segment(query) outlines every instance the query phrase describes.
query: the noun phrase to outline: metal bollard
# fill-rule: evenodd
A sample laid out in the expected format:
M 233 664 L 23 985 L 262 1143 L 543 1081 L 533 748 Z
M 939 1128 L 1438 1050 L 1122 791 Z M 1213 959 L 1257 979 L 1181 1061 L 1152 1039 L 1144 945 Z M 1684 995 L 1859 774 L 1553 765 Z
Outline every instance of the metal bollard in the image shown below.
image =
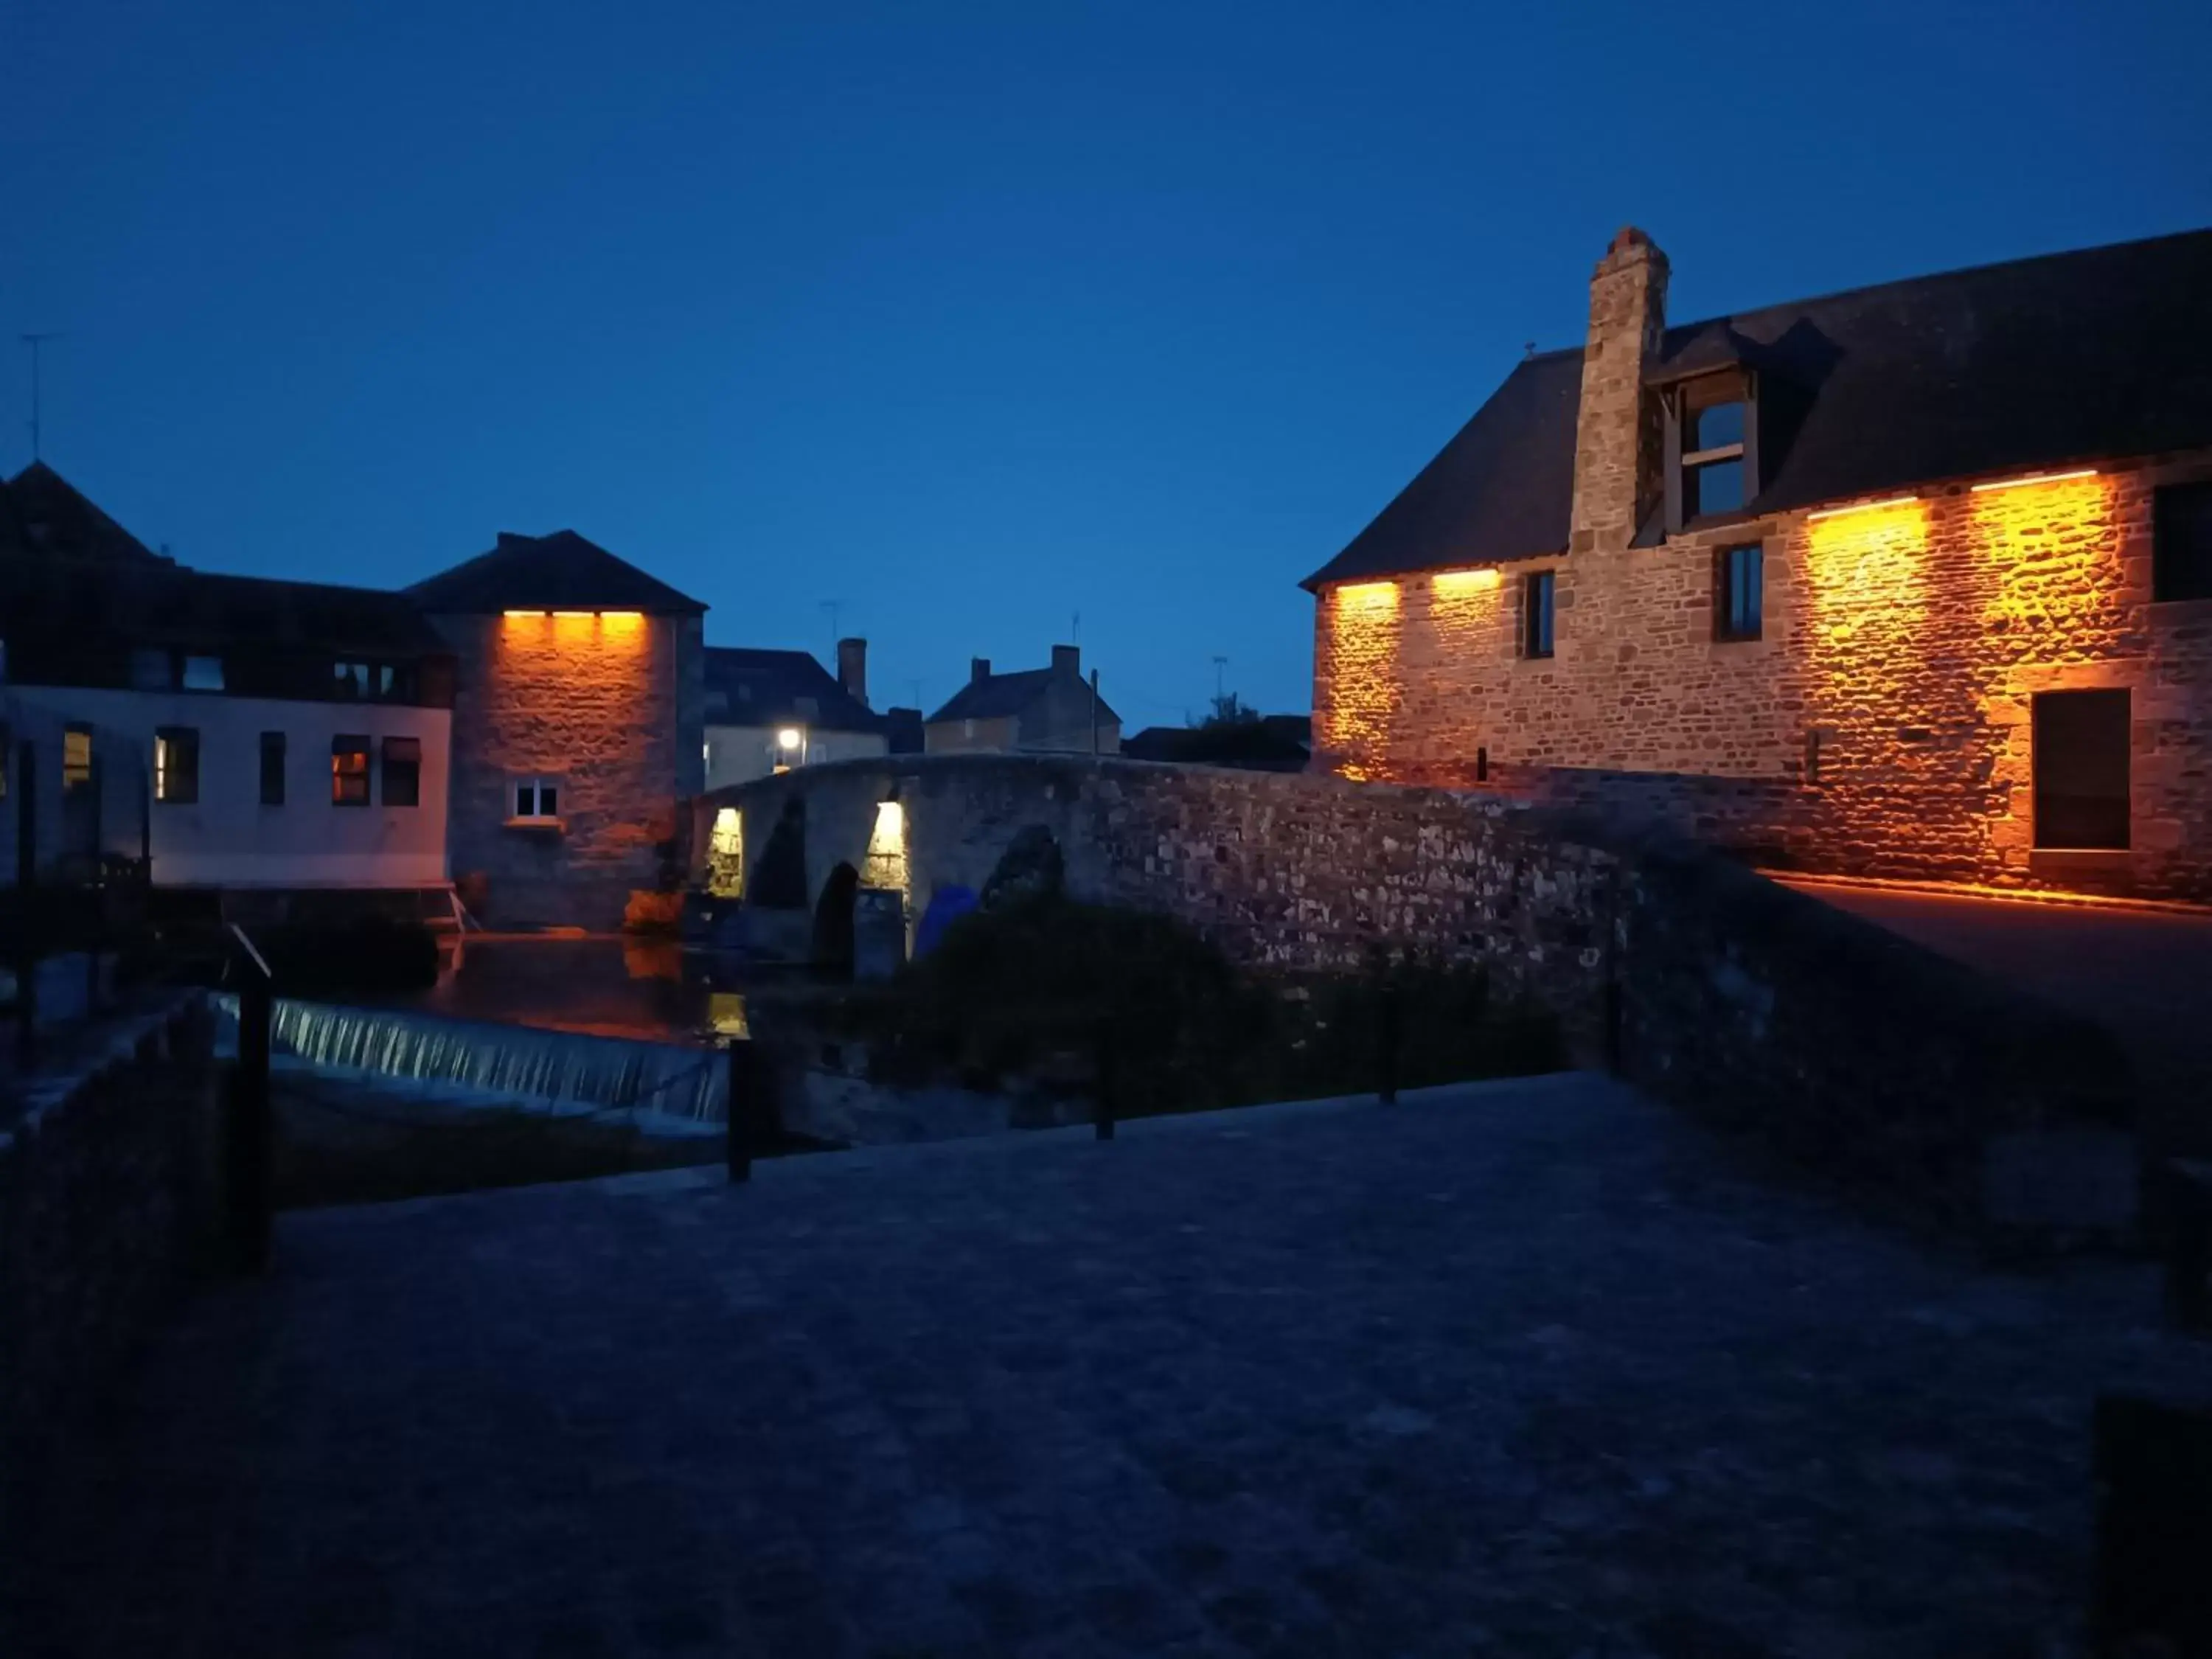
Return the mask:
M 1388 975 L 1381 985 L 1378 1006 L 1378 1099 L 1383 1104 L 1395 1104 L 1398 1098 L 1403 1030 L 1402 988 L 1395 975 Z
M 754 1152 L 760 1149 L 761 1127 L 767 1115 L 763 1109 L 769 1080 L 763 1057 L 750 1041 L 733 1038 L 726 1048 L 727 1085 L 726 1149 L 728 1178 L 732 1183 L 750 1181 Z
M 1097 1041 L 1094 1085 L 1094 1133 L 1096 1140 L 1107 1141 L 1115 1138 L 1119 1079 L 1118 1066 L 1112 1035 L 1102 1030 Z
M 2185 1332 L 2212 1333 L 2212 1163 L 2173 1158 L 2166 1164 L 2164 1173 L 2166 1224 L 2168 1231 L 2165 1285 L 2166 1313 L 2172 1324 Z
M 270 1087 L 270 1065 L 273 995 L 270 982 L 252 963 L 241 963 L 238 1005 L 238 1057 L 231 1076 L 228 1146 L 229 1229 L 235 1262 L 243 1272 L 264 1272 L 270 1260 L 273 1216 L 272 1162 L 274 1129 Z

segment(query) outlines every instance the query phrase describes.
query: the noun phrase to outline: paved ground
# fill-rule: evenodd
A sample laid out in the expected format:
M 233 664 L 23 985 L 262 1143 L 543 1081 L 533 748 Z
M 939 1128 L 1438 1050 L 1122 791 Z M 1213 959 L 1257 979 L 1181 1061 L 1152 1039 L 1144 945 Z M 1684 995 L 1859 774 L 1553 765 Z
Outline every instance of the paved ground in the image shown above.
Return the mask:
M 2145 1081 L 2168 1109 L 2186 1113 L 2197 1142 L 2212 1138 L 2212 914 L 2130 910 L 1808 884 L 1802 890 L 2104 1024 L 2128 1046 Z
M 105 1656 L 969 1655 L 1268 1654 L 1952 1659 L 2059 1654 L 2087 1589 L 2087 1413 L 2100 1388 L 2203 1385 L 2209 1352 L 2158 1334 L 2149 1272 L 2108 1264 L 2044 1280 L 1992 1277 L 1871 1234 L 1818 1204 L 1740 1182 L 1696 1133 L 1598 1079 L 1576 1076 L 1437 1091 L 1396 1108 L 1281 1109 L 1132 1125 L 1112 1146 L 1060 1134 L 787 1160 L 736 1191 L 687 1173 L 283 1218 L 273 1279 L 206 1294 L 161 1344 L 97 1451 L 78 1456 L 30 1561 L 44 1623 L 4 1650 Z

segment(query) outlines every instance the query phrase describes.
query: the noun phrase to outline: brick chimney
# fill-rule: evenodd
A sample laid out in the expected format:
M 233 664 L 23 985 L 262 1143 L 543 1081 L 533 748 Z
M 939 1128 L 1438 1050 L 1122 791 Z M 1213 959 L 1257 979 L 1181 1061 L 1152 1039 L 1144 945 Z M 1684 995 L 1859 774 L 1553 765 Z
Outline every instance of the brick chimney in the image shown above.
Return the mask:
M 838 679 L 844 690 L 864 707 L 867 706 L 866 679 L 866 640 L 861 636 L 839 639 L 836 644 Z
M 1646 366 L 1656 355 L 1665 325 L 1665 299 L 1669 268 L 1666 257 L 1644 233 L 1631 226 L 1617 234 L 1591 279 L 1589 330 L 1582 374 L 1571 523 L 1570 551 L 1626 548 L 1644 515 L 1658 501 L 1662 481 L 1662 430 L 1656 400 L 1644 398 L 1643 381 Z
M 1080 678 L 1079 647 L 1074 645 L 1054 645 L 1051 650 L 1050 665 L 1054 674 L 1064 673 Z
M 977 657 L 971 659 L 971 684 L 980 683 L 988 678 L 991 673 L 991 664 L 988 659 Z

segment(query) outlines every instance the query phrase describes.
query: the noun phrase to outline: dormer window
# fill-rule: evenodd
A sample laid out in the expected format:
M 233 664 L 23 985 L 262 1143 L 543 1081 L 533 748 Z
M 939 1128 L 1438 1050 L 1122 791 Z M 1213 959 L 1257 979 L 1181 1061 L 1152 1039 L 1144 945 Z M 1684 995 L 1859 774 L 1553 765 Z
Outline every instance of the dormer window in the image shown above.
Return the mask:
M 1749 372 L 1732 371 L 1685 381 L 1666 393 L 1667 527 L 1671 533 L 1705 520 L 1741 513 L 1757 491 L 1755 389 Z

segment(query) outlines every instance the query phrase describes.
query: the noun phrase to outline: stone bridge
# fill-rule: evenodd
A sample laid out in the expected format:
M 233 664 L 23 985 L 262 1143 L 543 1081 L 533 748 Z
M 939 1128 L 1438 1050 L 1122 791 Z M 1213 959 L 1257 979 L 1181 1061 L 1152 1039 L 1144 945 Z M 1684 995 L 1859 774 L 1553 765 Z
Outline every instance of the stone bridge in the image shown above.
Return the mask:
M 1542 811 L 1493 797 L 1352 783 L 1333 776 L 1261 773 L 1071 756 L 943 755 L 885 757 L 801 769 L 715 791 L 701 799 L 693 844 L 702 851 L 700 884 L 754 906 L 823 915 L 860 889 L 900 893 L 909 921 L 981 893 L 1019 834 L 1040 829 L 1058 844 L 1072 897 L 1166 913 L 1192 924 L 1238 961 L 1298 970 L 1357 969 L 1379 947 L 1413 948 L 1489 962 L 1503 978 L 1565 1006 L 1585 1002 L 1600 963 L 1614 855 L 1559 835 Z
M 946 896 L 980 895 L 1018 835 L 1037 827 L 1058 844 L 1072 896 L 1177 916 L 1246 964 L 1297 971 L 1358 970 L 1379 947 L 1486 964 L 1500 994 L 1528 997 L 1558 1014 L 1575 1050 L 1698 1116 L 1741 1131 L 1837 1182 L 1881 1190 L 1954 1220 L 1978 1210 L 1982 1155 L 1996 1136 L 2069 1124 L 2126 1121 L 2136 1097 L 2127 1063 L 2106 1032 L 1704 849 L 1487 794 L 1091 757 L 963 755 L 888 757 L 806 768 L 714 792 L 696 803 L 697 883 L 722 903 L 741 894 L 747 922 L 785 921 L 799 953 L 850 926 L 856 892 L 873 915 L 904 915 L 896 942 Z

